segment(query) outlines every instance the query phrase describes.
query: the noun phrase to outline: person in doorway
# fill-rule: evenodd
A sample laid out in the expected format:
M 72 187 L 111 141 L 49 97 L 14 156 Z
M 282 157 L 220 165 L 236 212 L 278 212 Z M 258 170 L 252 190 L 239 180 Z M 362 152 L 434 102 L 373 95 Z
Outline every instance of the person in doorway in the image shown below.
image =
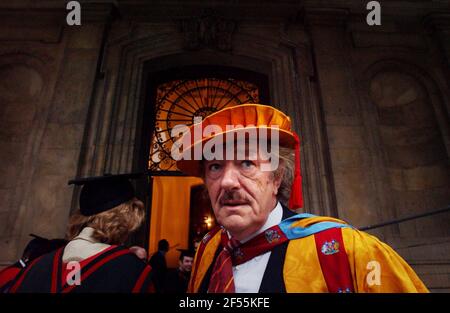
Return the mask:
M 154 253 L 150 259 L 149 263 L 153 270 L 153 281 L 155 289 L 157 293 L 162 293 L 163 291 L 166 273 L 167 273 L 167 265 L 165 256 L 169 249 L 169 242 L 165 239 L 161 239 L 158 243 L 158 252 Z
M 186 174 L 203 178 L 207 187 L 210 200 L 217 221 L 220 225 L 205 236 L 196 252 L 188 292 L 232 292 L 330 292 L 343 293 L 352 292 L 427 292 L 427 288 L 407 263 L 390 247 L 369 234 L 359 231 L 342 220 L 303 213 L 297 215 L 293 210 L 302 210 L 303 205 L 299 147 L 299 138 L 292 129 L 290 118 L 282 112 L 270 106 L 255 104 L 244 104 L 223 109 L 208 116 L 202 122 L 192 125 L 176 143 L 180 153 L 177 159 L 177 167 Z M 200 132 L 200 138 L 195 136 L 195 132 Z M 200 151 L 201 157 L 197 157 L 196 151 Z

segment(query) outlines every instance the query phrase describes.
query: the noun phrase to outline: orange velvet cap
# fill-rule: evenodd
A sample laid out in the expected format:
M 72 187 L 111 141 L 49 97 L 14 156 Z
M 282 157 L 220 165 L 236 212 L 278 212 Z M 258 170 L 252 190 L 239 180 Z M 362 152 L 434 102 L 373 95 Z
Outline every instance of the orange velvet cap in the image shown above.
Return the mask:
M 195 152 L 196 148 L 202 150 L 205 144 L 210 140 L 219 138 L 223 139 L 228 138 L 231 133 L 247 132 L 256 131 L 257 135 L 269 139 L 274 132 L 278 132 L 279 145 L 284 147 L 295 148 L 296 140 L 294 132 L 291 129 L 291 120 L 287 115 L 271 106 L 259 104 L 242 104 L 220 110 L 208 116 L 199 123 L 196 123 L 190 126 L 188 134 L 184 134 L 180 141 L 186 140 L 185 136 L 190 136 L 189 144 L 183 147 L 183 156 L 189 155 L 190 159 L 183 158 L 177 161 L 177 165 L 178 169 L 187 174 L 193 176 L 201 176 L 200 169 L 200 160 L 195 158 Z M 220 130 L 206 135 L 204 131 L 208 126 Z M 192 135 L 196 131 L 202 134 L 199 136 Z

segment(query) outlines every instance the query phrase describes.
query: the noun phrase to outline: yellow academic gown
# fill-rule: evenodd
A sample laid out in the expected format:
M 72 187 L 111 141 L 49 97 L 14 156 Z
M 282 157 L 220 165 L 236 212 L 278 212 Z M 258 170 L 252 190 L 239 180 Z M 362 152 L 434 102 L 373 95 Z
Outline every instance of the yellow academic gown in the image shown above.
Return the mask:
M 341 229 L 343 242 L 348 259 L 353 285 L 354 292 L 388 293 L 417 292 L 428 292 L 427 288 L 408 264 L 389 246 L 370 234 L 349 227 Z M 322 271 L 320 263 L 314 235 L 310 235 L 302 238 L 290 240 L 287 247 L 283 271 L 283 276 L 286 292 L 295 293 L 307 293 L 328 292 L 327 284 Z M 206 235 L 202 243 L 204 250 L 200 258 L 197 252 L 194 261 L 193 270 L 189 285 L 188 292 L 198 292 L 203 279 L 213 260 L 216 252 L 220 245 L 220 231 L 211 236 Z M 307 227 L 320 222 L 328 221 L 346 224 L 342 220 L 326 217 L 310 217 L 294 222 L 293 227 Z

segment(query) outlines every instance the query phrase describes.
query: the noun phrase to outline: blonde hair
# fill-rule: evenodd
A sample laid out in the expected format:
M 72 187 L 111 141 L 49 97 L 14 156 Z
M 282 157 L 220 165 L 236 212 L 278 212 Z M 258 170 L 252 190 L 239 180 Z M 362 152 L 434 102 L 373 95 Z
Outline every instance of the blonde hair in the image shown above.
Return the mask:
M 137 230 L 142 224 L 145 217 L 144 204 L 135 197 L 127 202 L 121 204 L 111 209 L 92 216 L 83 216 L 78 209 L 71 217 L 70 217 L 67 230 L 66 237 L 67 240 L 72 240 L 80 233 L 83 228 L 90 227 L 94 229 L 93 238 L 100 242 L 108 244 L 123 244 L 131 233 Z

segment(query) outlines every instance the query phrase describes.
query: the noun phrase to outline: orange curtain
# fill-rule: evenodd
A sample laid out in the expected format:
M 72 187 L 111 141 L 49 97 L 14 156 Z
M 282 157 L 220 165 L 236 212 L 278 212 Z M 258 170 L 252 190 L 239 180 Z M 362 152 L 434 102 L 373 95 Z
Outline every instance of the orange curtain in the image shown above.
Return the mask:
M 176 249 L 184 249 L 188 248 L 189 230 L 190 202 L 190 195 L 191 187 L 203 183 L 202 179 L 195 177 L 178 177 L 170 176 L 166 177 L 158 176 L 153 178 L 153 186 L 151 215 L 149 245 L 150 255 L 157 251 L 157 245 L 159 240 L 164 239 L 168 240 L 170 247 L 169 251 L 166 256 L 167 267 L 178 267 L 179 250 Z

